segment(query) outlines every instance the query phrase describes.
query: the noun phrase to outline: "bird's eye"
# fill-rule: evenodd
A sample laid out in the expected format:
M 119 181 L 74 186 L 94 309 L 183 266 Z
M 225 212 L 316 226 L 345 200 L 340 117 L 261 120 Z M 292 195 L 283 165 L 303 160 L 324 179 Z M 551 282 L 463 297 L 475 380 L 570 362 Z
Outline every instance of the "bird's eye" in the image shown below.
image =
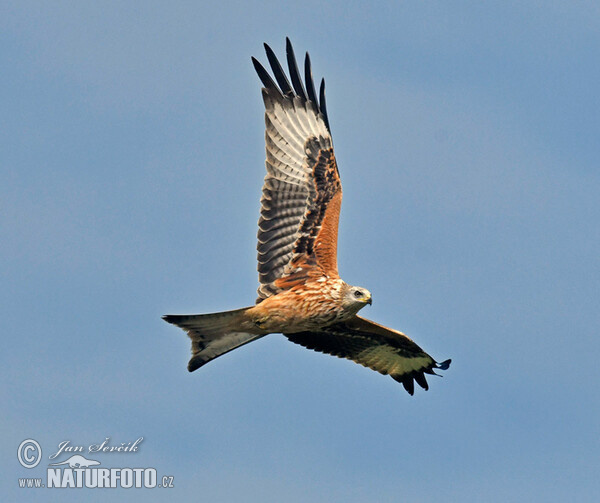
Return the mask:
M 360 290 L 356 290 L 354 294 L 356 298 L 358 298 L 362 297 L 363 294 L 362 293 Z

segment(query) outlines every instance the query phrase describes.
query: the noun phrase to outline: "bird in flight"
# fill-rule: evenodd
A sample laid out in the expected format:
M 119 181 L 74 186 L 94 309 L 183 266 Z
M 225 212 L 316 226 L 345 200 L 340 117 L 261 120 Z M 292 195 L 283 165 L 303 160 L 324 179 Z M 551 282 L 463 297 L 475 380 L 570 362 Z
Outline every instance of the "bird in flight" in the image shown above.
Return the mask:
M 338 222 L 342 198 L 342 187 L 333 148 L 325 99 L 324 79 L 317 94 L 313 81 L 309 54 L 305 57 L 304 80 L 299 70 L 291 43 L 286 38 L 286 51 L 289 79 L 271 48 L 265 43 L 266 54 L 274 77 L 253 57 L 252 62 L 263 85 L 262 94 L 265 107 L 266 174 L 262 191 L 257 247 L 259 280 L 258 297 L 255 305 L 237 310 L 208 314 L 162 316 L 164 320 L 185 330 L 192 341 L 192 356 L 187 367 L 191 373 L 213 359 L 268 334 L 281 333 L 291 341 L 313 350 L 348 359 L 391 377 L 402 384 L 409 394 L 414 394 L 414 382 L 428 390 L 425 374 L 437 375 L 435 369 L 447 370 L 451 360 L 438 363 L 406 335 L 359 316 L 358 311 L 372 302 L 372 295 L 366 288 L 348 285 L 339 277 L 337 263 Z

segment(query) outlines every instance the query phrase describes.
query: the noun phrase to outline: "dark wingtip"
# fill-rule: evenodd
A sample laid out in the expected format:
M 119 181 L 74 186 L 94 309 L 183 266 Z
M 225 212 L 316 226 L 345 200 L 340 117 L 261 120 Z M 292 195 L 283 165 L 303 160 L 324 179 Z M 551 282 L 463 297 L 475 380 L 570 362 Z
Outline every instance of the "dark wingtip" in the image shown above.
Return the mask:
M 255 69 L 265 89 L 275 89 L 279 93 L 280 93 L 279 89 L 267 71 L 257 59 L 253 57 L 251 57 L 252 62 Z
M 425 374 L 441 376 L 432 369 L 448 370 L 451 362 L 451 358 L 440 363 L 435 362 L 432 366 L 426 368 L 419 371 L 414 371 L 408 374 L 397 376 L 392 375 L 392 378 L 403 385 L 404 389 L 412 396 L 414 393 L 414 382 L 417 382 L 418 385 L 426 391 L 429 389 Z
M 318 100 L 316 96 L 312 74 L 312 71 L 310 57 L 308 52 L 306 52 L 305 59 L 305 82 L 307 93 L 309 100 L 313 102 L 318 108 Z
M 451 359 L 448 359 L 443 362 L 439 363 L 436 364 L 436 368 L 440 369 L 441 370 L 447 370 L 449 367 L 452 361 Z
M 286 37 L 286 52 L 289 71 L 291 80 L 291 85 L 274 52 L 268 44 L 264 43 L 265 51 L 273 74 L 274 80 L 267 70 L 253 56 L 251 59 L 255 69 L 264 87 L 275 92 L 282 97 L 291 98 L 298 96 L 306 100 L 313 102 L 318 112 L 322 114 L 327 130 L 331 132 L 327 111 L 325 97 L 324 78 L 321 82 L 320 93 L 319 98 L 316 93 L 312 73 L 310 58 L 308 52 L 306 53 L 304 69 L 304 84 L 298 68 L 292 45 L 289 37 Z
M 416 373 L 412 372 L 408 374 L 398 375 L 390 375 L 394 380 L 402 384 L 404 388 L 411 396 L 414 395 L 414 383 L 413 378 Z M 417 381 L 421 386 L 423 385 L 417 379 Z M 426 381 L 424 385 L 427 385 Z
M 427 391 L 429 388 L 427 381 L 425 377 L 424 373 L 418 372 L 414 374 L 414 378 L 417 383 L 418 383 L 420 387 Z
M 194 356 L 189 360 L 187 368 L 190 373 L 193 372 L 207 363 L 206 359 L 200 356 Z
M 269 45 L 265 43 L 264 46 L 267 57 L 268 60 L 276 80 L 282 93 L 288 96 L 293 97 L 294 91 L 288 80 L 282 67 L 274 52 Z
M 330 127 L 328 119 L 327 109 L 325 95 L 325 82 L 324 78 L 322 78 L 320 86 L 320 92 L 319 107 L 323 115 L 324 121 L 328 130 L 330 131 Z
M 290 75 L 294 89 L 297 95 L 306 100 L 307 97 L 298 68 L 296 59 L 292 45 L 290 39 L 286 36 L 286 56 Z
M 413 377 L 410 377 L 401 381 L 405 390 L 412 396 L 414 395 L 414 382 L 412 378 Z

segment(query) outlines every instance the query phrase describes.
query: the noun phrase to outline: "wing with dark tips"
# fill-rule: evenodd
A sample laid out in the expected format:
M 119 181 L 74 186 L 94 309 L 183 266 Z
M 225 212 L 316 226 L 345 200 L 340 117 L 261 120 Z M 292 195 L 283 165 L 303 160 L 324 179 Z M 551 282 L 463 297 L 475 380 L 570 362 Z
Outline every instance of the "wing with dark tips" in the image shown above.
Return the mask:
M 265 106 L 266 140 L 266 164 L 267 174 L 264 181 L 258 236 L 259 302 L 265 298 L 305 281 L 308 277 L 337 276 L 337 231 L 342 192 L 325 106 L 324 89 L 322 83 L 320 100 L 316 98 L 308 54 L 305 66 L 305 83 L 303 84 L 290 40 L 286 38 L 286 53 L 291 83 L 271 48 L 265 44 L 265 49 L 273 77 L 256 59 L 251 59 L 264 87 L 262 91 Z
M 401 383 L 407 392 L 413 396 L 414 390 L 414 382 L 424 389 L 429 389 L 425 374 L 436 375 L 435 369 L 445 370 L 449 367 L 451 360 L 438 363 L 415 343 L 403 333 L 383 326 L 369 320 L 357 316 L 348 321 L 339 323 L 314 331 L 289 334 L 284 334 L 289 340 L 310 349 L 348 359 L 386 375 L 390 375 L 393 379 Z

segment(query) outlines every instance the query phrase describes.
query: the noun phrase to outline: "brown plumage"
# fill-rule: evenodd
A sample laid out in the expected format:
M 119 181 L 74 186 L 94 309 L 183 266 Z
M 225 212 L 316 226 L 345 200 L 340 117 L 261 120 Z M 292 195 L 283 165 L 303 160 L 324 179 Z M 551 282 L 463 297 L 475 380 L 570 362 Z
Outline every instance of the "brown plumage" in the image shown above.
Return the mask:
M 188 365 L 189 371 L 193 371 L 213 359 L 269 333 L 282 333 L 291 341 L 314 350 L 349 359 L 384 374 L 389 374 L 412 395 L 415 381 L 424 389 L 429 389 L 424 374 L 435 374 L 434 369 L 448 369 L 450 359 L 438 364 L 406 335 L 357 316 L 357 311 L 373 301 L 370 292 L 364 288 L 347 285 L 339 276 L 337 265 L 338 223 L 342 197 L 342 189 L 331 137 L 325 101 L 324 79 L 317 98 L 312 77 L 310 59 L 306 53 L 303 82 L 290 41 L 285 39 L 290 82 L 271 48 L 265 44 L 265 48 L 275 81 L 256 59 L 251 59 L 264 86 L 262 92 L 265 109 L 266 173 L 262 193 L 257 246 L 259 279 L 258 298 L 255 306 L 232 311 L 202 315 L 165 315 L 163 319 L 184 329 L 192 340 L 192 357 Z

